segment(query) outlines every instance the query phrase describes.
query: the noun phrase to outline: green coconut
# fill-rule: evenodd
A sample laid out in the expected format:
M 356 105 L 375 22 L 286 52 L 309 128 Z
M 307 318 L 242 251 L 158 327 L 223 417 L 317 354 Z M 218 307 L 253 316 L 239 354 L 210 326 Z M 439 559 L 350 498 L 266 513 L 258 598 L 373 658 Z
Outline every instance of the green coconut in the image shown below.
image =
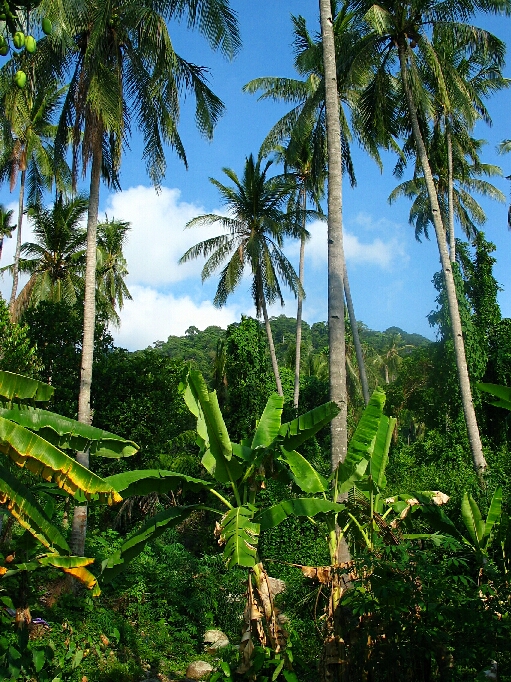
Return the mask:
M 25 44 L 25 37 L 23 32 L 22 31 L 18 31 L 14 34 L 13 38 L 13 42 L 14 46 L 18 49 L 21 49 Z
M 20 89 L 24 88 L 26 83 L 27 77 L 24 71 L 20 70 L 18 70 L 15 75 L 14 80 L 16 84 Z
M 42 19 L 42 29 L 44 34 L 47 35 L 51 34 L 52 30 L 52 25 L 51 21 L 47 18 L 46 17 Z
M 36 45 L 37 47 L 36 40 L 31 36 L 26 36 L 25 41 L 25 49 L 30 53 L 34 53 L 36 50 Z

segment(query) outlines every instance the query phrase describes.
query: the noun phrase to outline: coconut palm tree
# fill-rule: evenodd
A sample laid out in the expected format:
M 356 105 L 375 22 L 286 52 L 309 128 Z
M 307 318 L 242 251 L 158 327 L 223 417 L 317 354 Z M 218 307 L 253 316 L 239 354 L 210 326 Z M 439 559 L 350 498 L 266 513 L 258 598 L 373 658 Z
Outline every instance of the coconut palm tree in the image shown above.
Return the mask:
M 41 202 L 44 191 L 51 189 L 55 180 L 58 191 L 63 191 L 69 183 L 69 170 L 63 158 L 56 165 L 53 142 L 56 131 L 54 121 L 61 105 L 66 91 L 56 80 L 39 79 L 34 70 L 27 70 L 28 76 L 25 88 L 21 89 L 14 84 L 12 72 L 16 67 L 17 61 L 11 61 L 0 72 L 0 100 L 3 112 L 1 131 L 2 143 L 2 152 L 0 156 L 0 181 L 9 180 L 11 192 L 16 185 L 19 177 L 19 188 L 16 249 L 14 262 L 12 270 L 13 282 L 9 305 L 12 310 L 17 293 L 19 275 L 18 263 L 20 258 L 22 238 L 22 226 L 26 200 L 29 205 L 35 205 Z
M 237 21 L 226 0 L 211 0 L 168 2 L 164 0 L 130 0 L 120 3 L 109 0 L 87 0 L 82 3 L 69 3 L 66 7 L 70 35 L 62 37 L 74 46 L 62 66 L 71 70 L 71 79 L 57 134 L 58 151 L 63 154 L 72 128 L 73 176 L 76 181 L 80 165 L 83 173 L 91 166 L 87 234 L 84 305 L 84 324 L 80 386 L 78 401 L 78 420 L 87 424 L 91 421 L 90 398 L 95 320 L 97 227 L 101 176 L 113 187 L 118 187 L 122 150 L 134 123 L 144 138 L 144 159 L 150 177 L 156 185 L 162 180 L 166 167 L 164 145 L 170 145 L 186 165 L 186 154 L 178 132 L 180 96 L 183 92 L 194 93 L 196 101 L 196 119 L 199 131 L 209 138 L 224 106 L 207 86 L 205 69 L 182 59 L 174 50 L 168 29 L 170 20 L 186 20 L 189 29 L 198 29 L 213 47 L 228 57 L 233 57 L 240 45 Z M 71 543 L 76 554 L 83 555 L 86 529 L 86 507 L 80 506 L 75 508 Z M 78 462 L 88 467 L 88 453 L 77 453 Z
M 105 307 L 109 319 L 116 325 L 120 325 L 120 319 L 115 307 L 121 310 L 125 300 L 133 300 L 124 280 L 128 274 L 127 263 L 123 253 L 123 249 L 131 223 L 114 219 L 110 220 L 106 217 L 106 221 L 97 225 L 98 237 L 97 260 L 97 289 L 98 305 Z
M 287 138 L 290 146 L 294 141 L 306 140 L 311 149 L 311 176 L 324 181 L 327 150 L 325 116 L 325 92 L 322 41 L 310 36 L 304 17 L 292 17 L 294 28 L 295 67 L 302 79 L 268 77 L 251 80 L 243 89 L 249 92 L 263 91 L 259 98 L 293 103 L 294 107 L 273 126 L 262 145 L 263 150 L 270 150 Z M 335 9 L 333 23 L 336 51 L 336 60 L 342 159 L 342 169 L 348 174 L 352 187 L 356 183 L 350 148 L 352 130 L 362 145 L 381 166 L 378 148 L 372 135 L 366 135 L 366 129 L 360 123 L 356 103 L 358 93 L 366 79 L 368 65 L 360 45 L 362 38 L 362 24 L 356 13 L 348 12 L 344 5 L 337 11 L 337 3 L 332 3 Z M 370 400 L 366 372 L 346 267 L 344 277 L 346 302 L 356 351 L 363 394 L 366 403 Z M 351 127 L 347 115 L 346 108 L 351 116 Z
M 389 99 L 380 86 L 387 83 L 386 90 L 401 93 L 404 106 L 404 127 L 412 133 L 417 157 L 422 169 L 428 193 L 446 289 L 463 407 L 474 467 L 481 478 L 487 466 L 483 451 L 472 398 L 461 323 L 451 262 L 447 248 L 447 232 L 443 222 L 436 188 L 421 124 L 433 120 L 438 99 L 443 103 L 446 111 L 451 112 L 450 96 L 439 59 L 430 39 L 430 31 L 436 26 L 441 26 L 445 36 L 449 35 L 453 42 L 463 42 L 474 51 L 488 49 L 503 56 L 504 47 L 496 38 L 487 32 L 469 25 L 465 22 L 478 9 L 497 12 L 511 10 L 510 0 L 491 0 L 485 4 L 470 0 L 466 2 L 420 0 L 410 3 L 403 0 L 384 0 L 376 5 L 370 0 L 352 0 L 349 6 L 363 14 L 370 30 L 368 35 L 373 41 L 374 54 L 380 59 L 363 100 L 368 121 L 375 111 L 381 116 L 379 105 L 386 107 Z M 422 79 L 419 63 L 432 70 L 436 85 L 434 96 Z M 381 122 L 376 121 L 376 130 L 381 130 Z M 396 59 L 399 66 L 395 72 Z
M 251 155 L 246 158 L 243 176 L 240 180 L 235 172 L 227 167 L 222 170 L 235 186 L 227 186 L 212 178 L 209 180 L 218 188 L 229 213 L 227 217 L 214 214 L 208 214 L 196 217 L 188 223 L 186 227 L 219 224 L 227 231 L 223 234 L 203 241 L 190 248 L 180 259 L 180 264 L 200 256 L 208 257 L 202 271 L 202 280 L 209 278 L 228 259 L 227 263 L 222 269 L 214 300 L 214 306 L 222 307 L 231 293 L 238 287 L 244 272 L 248 268 L 252 277 L 251 292 L 258 318 L 262 313 L 267 334 L 272 364 L 278 393 L 283 394 L 267 306 L 277 300 L 284 304 L 280 281 L 284 282 L 295 296 L 304 294 L 299 279 L 293 267 L 282 251 L 284 236 L 299 238 L 302 232 L 300 217 L 294 208 L 289 213 L 284 210 L 289 197 L 295 188 L 294 182 L 287 176 L 268 177 L 268 171 L 273 161 L 267 161 L 263 168 L 261 156 L 257 160 Z
M 28 210 L 33 226 L 33 230 L 36 241 L 22 244 L 21 257 L 18 263 L 19 271 L 30 275 L 29 280 L 18 296 L 12 308 L 12 315 L 16 320 L 29 305 L 36 305 L 41 301 L 64 302 L 70 305 L 75 305 L 83 290 L 83 269 L 85 257 L 86 233 L 81 224 L 88 207 L 88 199 L 81 195 L 65 201 L 61 195 L 50 209 L 37 205 Z M 1 269 L 12 271 L 14 264 Z
M 451 234 L 454 234 L 454 218 L 456 218 L 467 238 L 471 241 L 475 238 L 479 228 L 486 222 L 485 212 L 473 195 L 477 193 L 501 202 L 505 202 L 505 195 L 488 181 L 480 178 L 482 176 L 491 177 L 502 176 L 502 170 L 497 166 L 480 162 L 477 152 L 485 141 L 470 139 L 472 154 L 478 160 L 473 163 L 470 158 L 466 158 L 459 145 L 449 144 L 450 135 L 446 135 L 436 127 L 428 146 L 430 163 L 437 191 L 440 208 L 444 225 L 449 225 L 449 238 L 451 263 L 455 249 L 451 243 Z M 415 177 L 399 184 L 388 197 L 391 204 L 400 197 L 407 197 L 413 201 L 410 211 L 409 221 L 415 228 L 416 238 L 420 241 L 421 234 L 429 238 L 429 230 L 433 225 L 431 206 L 423 174 L 420 167 L 416 167 Z
M 5 210 L 4 206 L 0 203 L 0 259 L 1 259 L 3 247 L 4 238 L 6 237 L 10 238 L 12 236 L 12 232 L 16 229 L 16 225 L 12 224 L 11 222 L 14 211 L 12 210 Z

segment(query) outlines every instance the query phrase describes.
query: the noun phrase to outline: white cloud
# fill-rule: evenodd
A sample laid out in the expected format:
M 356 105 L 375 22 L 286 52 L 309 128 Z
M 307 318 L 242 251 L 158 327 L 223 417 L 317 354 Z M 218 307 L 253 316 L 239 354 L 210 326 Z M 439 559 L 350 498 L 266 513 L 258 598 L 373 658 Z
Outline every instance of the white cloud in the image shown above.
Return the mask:
M 128 263 L 129 275 L 127 282 L 129 286 L 138 285 L 161 287 L 193 277 L 199 277 L 204 262 L 202 258 L 182 265 L 178 265 L 179 258 L 192 246 L 199 241 L 221 234 L 222 229 L 218 226 L 184 229 L 186 224 L 190 219 L 207 212 L 203 207 L 180 201 L 180 190 L 163 187 L 158 194 L 154 188 L 139 186 L 109 196 L 105 210 L 109 217 L 128 221 L 132 224 L 124 252 Z
M 3 243 L 2 256 L 0 264 L 1 267 L 12 264 L 15 256 L 17 231 L 15 230 L 10 238 L 5 238 Z M 1 273 L 0 280 L 0 293 L 5 300 L 9 301 L 12 287 L 12 277 L 9 272 Z M 33 241 L 33 229 L 30 221 L 25 215 L 22 226 L 22 243 Z M 13 215 L 11 219 L 11 223 L 16 225 L 18 217 L 18 202 L 11 202 L 5 205 L 5 210 L 13 210 Z M 25 284 L 28 280 L 28 275 L 20 275 L 18 286 L 18 294 Z
M 347 230 L 344 231 L 344 246 L 347 263 L 358 264 L 368 264 L 375 265 L 385 270 L 390 270 L 396 261 L 401 261 L 407 256 L 401 240 L 396 233 L 400 226 L 384 221 L 380 221 L 376 224 L 370 217 L 360 214 L 354 222 L 372 230 L 377 228 L 389 237 L 376 237 L 370 241 L 362 241 L 358 236 Z M 314 268 L 323 268 L 327 261 L 327 226 L 325 222 L 315 221 L 308 228 L 311 236 L 306 246 L 306 257 Z M 295 242 L 290 245 L 288 252 L 291 257 L 298 258 L 299 245 Z
M 158 340 L 166 341 L 169 335 L 183 335 L 187 328 L 193 325 L 202 330 L 211 325 L 215 325 L 225 328 L 232 322 L 239 320 L 240 313 L 235 306 L 226 306 L 221 309 L 216 309 L 210 301 L 194 302 L 189 296 L 177 297 L 170 293 L 162 293 L 152 288 L 132 284 L 130 291 L 133 297 L 133 301 L 127 301 L 121 313 L 122 324 L 120 330 L 112 330 L 116 345 L 133 350 L 145 348 Z

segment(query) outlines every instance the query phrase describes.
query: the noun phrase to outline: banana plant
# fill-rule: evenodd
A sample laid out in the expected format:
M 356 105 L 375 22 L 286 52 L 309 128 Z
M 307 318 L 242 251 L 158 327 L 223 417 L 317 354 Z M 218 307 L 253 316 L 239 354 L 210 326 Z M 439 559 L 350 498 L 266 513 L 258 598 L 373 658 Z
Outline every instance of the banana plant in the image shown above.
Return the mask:
M 124 457 L 134 454 L 138 449 L 135 443 L 107 432 L 48 411 L 44 407 L 53 396 L 54 388 L 34 379 L 0 370 L 0 451 L 5 457 L 0 463 L 0 502 L 25 530 L 33 536 L 45 551 L 29 562 L 3 564 L 0 568 L 0 574 L 7 578 L 17 572 L 48 566 L 57 567 L 79 579 L 96 594 L 100 592 L 96 579 L 86 568 L 94 559 L 70 556 L 68 543 L 48 513 L 48 503 L 44 509 L 26 478 L 15 474 L 16 467 L 27 470 L 51 484 L 48 489 L 52 494 L 60 490 L 80 500 L 94 499 L 102 503 L 115 504 L 123 499 L 110 484 L 76 462 L 63 449 L 88 449 L 92 454 L 109 457 Z
M 486 519 L 483 519 L 480 509 L 470 493 L 464 493 L 461 505 L 461 511 L 462 519 L 468 534 L 469 538 L 463 536 L 463 539 L 475 552 L 482 566 L 487 563 L 488 551 L 495 536 L 495 532 L 501 520 L 502 514 L 502 502 L 503 494 L 502 487 L 498 487 L 494 492 L 488 513 Z

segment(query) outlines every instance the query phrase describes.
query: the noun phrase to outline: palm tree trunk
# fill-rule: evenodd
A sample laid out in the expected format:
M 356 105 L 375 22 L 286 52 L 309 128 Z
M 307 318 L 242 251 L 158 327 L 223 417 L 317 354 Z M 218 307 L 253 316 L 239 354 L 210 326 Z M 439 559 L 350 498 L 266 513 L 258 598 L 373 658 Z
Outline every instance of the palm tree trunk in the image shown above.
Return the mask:
M 16 248 L 13 266 L 13 283 L 9 305 L 9 310 L 12 311 L 16 297 L 19 277 L 19 264 L 21 248 L 21 233 L 23 217 L 25 184 L 26 180 L 26 170 L 22 170 L 20 181 L 19 204 L 19 209 L 17 225 L 17 229 Z
M 454 202 L 453 177 L 452 139 L 448 128 L 446 129 L 448 164 L 448 208 L 449 230 L 449 255 L 451 263 L 455 263 L 456 259 L 455 252 L 456 248 L 455 244 L 454 221 Z
M 100 141 L 93 154 L 91 174 L 87 226 L 87 241 L 84 304 L 84 322 L 80 385 L 78 401 L 78 421 L 87 424 L 91 424 L 91 416 L 90 401 L 94 343 L 95 318 L 96 270 L 96 238 L 100 188 L 102 157 L 101 139 L 98 134 Z M 85 541 L 87 524 L 87 505 L 77 505 L 74 510 L 70 543 L 73 553 L 78 556 L 84 556 Z M 89 468 L 89 454 L 87 450 L 76 454 L 77 461 L 85 467 Z
M 410 86 L 408 82 L 405 49 L 405 45 L 400 45 L 398 49 L 402 78 L 418 156 L 422 167 L 431 205 L 433 220 L 444 278 L 451 324 L 462 402 L 472 456 L 474 468 L 481 482 L 487 466 L 483 451 L 472 398 L 461 323 L 452 266 L 447 249 L 445 230 L 442 221 L 436 189 L 430 167 L 426 148 L 420 130 L 417 113 Z
M 330 389 L 330 399 L 338 404 L 340 410 L 339 414 L 331 423 L 331 466 L 333 471 L 345 459 L 347 450 L 347 408 L 344 309 L 344 284 L 343 279 L 345 262 L 343 244 L 342 205 L 342 162 L 340 140 L 339 104 L 338 98 L 331 0 L 319 0 L 325 79 L 325 98 L 328 160 L 328 305 Z
M 261 297 L 261 304 L 265 326 L 269 345 L 272 366 L 276 381 L 277 391 L 280 396 L 283 396 L 283 392 L 276 355 L 271 328 L 267 312 L 266 302 L 264 294 Z
M 302 314 L 303 298 L 300 291 L 298 294 L 297 315 L 296 343 L 295 362 L 295 374 L 294 395 L 293 404 L 296 411 L 299 403 L 300 377 L 301 348 L 302 330 Z M 299 280 L 303 288 L 304 274 L 304 262 L 305 238 L 302 234 L 300 246 L 299 269 Z M 302 194 L 303 222 L 302 226 L 304 231 L 306 218 L 305 214 L 306 208 L 306 188 L 304 183 L 301 190 Z
M 358 328 L 349 283 L 346 265 L 344 266 L 344 287 L 346 302 L 355 349 L 357 360 L 364 402 L 367 405 L 369 401 L 369 393 L 368 382 Z

